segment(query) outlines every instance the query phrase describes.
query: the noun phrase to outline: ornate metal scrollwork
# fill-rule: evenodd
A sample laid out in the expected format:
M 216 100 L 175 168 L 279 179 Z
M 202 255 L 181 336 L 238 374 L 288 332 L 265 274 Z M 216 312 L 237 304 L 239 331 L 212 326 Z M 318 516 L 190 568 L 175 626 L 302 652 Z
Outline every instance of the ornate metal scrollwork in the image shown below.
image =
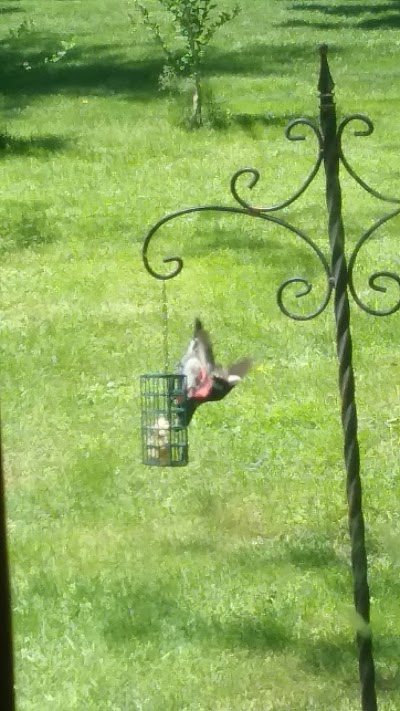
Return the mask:
M 253 206 L 240 196 L 238 190 L 238 181 L 243 175 L 251 176 L 247 188 L 252 189 L 260 179 L 260 172 L 253 168 L 246 168 L 238 170 L 232 177 L 230 183 L 231 194 L 241 207 L 214 205 L 209 205 L 187 208 L 168 214 L 158 221 L 148 232 L 144 242 L 142 255 L 145 267 L 152 276 L 163 281 L 176 277 L 181 271 L 184 264 L 183 259 L 179 256 L 168 257 L 163 259 L 164 264 L 174 263 L 176 267 L 172 271 L 165 273 L 159 271 L 150 264 L 148 253 L 151 240 L 157 231 L 168 222 L 175 219 L 192 213 L 209 212 L 222 212 L 230 214 L 244 215 L 277 224 L 296 235 L 311 247 L 322 265 L 326 278 L 326 288 L 324 296 L 318 308 L 307 314 L 295 313 L 284 304 L 284 295 L 287 288 L 292 284 L 300 284 L 304 287 L 295 294 L 296 298 L 301 298 L 309 294 L 313 288 L 312 284 L 305 278 L 299 276 L 286 279 L 277 289 L 277 302 L 280 309 L 285 315 L 295 320 L 309 320 L 320 314 L 326 307 L 329 301 L 333 286 L 328 262 L 324 254 L 316 244 L 306 233 L 285 220 L 269 213 L 279 211 L 295 202 L 306 190 L 317 174 L 321 165 L 323 157 L 323 137 L 317 125 L 308 119 L 298 118 L 289 123 L 285 132 L 286 137 L 292 141 L 304 141 L 306 136 L 293 133 L 297 126 L 305 126 L 311 129 L 317 138 L 318 149 L 315 161 L 307 177 L 299 189 L 292 196 L 277 204 L 264 207 Z
M 284 304 L 284 295 L 288 287 L 294 283 L 304 286 L 295 294 L 298 299 L 309 294 L 313 288 L 311 283 L 303 277 L 297 276 L 286 279 L 277 289 L 277 302 L 280 309 L 285 315 L 295 320 L 309 320 L 319 315 L 328 305 L 333 285 L 333 281 L 328 261 L 323 253 L 312 239 L 303 231 L 294 226 L 286 220 L 271 215 L 291 205 L 307 190 L 319 171 L 324 155 L 324 138 L 317 124 L 307 118 L 297 118 L 289 123 L 285 131 L 286 138 L 291 141 L 304 141 L 307 137 L 294 131 L 299 127 L 306 127 L 312 131 L 317 141 L 317 155 L 308 175 L 300 187 L 291 196 L 276 204 L 264 206 L 253 205 L 239 193 L 239 183 L 244 176 L 250 178 L 246 188 L 252 190 L 262 177 L 256 168 L 243 168 L 235 172 L 230 181 L 230 190 L 233 197 L 240 207 L 216 205 L 207 205 L 186 208 L 169 214 L 160 219 L 149 231 L 143 244 L 143 261 L 148 272 L 155 278 L 166 281 L 175 277 L 181 272 L 184 263 L 180 255 L 163 258 L 163 264 L 175 264 L 173 270 L 166 273 L 159 271 L 150 264 L 148 253 L 151 240 L 161 227 L 172 220 L 192 213 L 209 212 L 221 212 L 258 218 L 278 224 L 299 237 L 311 247 L 321 263 L 327 279 L 327 284 L 325 294 L 318 308 L 306 315 L 293 312 Z M 353 131 L 355 136 L 370 136 L 374 129 L 371 119 L 362 114 L 354 114 L 342 120 L 337 128 L 337 141 L 340 160 L 346 170 L 356 183 L 377 199 L 394 204 L 400 204 L 400 200 L 384 195 L 370 186 L 358 175 L 345 156 L 342 145 L 343 132 L 350 123 L 358 121 L 365 125 L 365 129 Z M 400 213 L 400 207 L 380 219 L 362 235 L 350 255 L 348 268 L 349 288 L 353 298 L 359 307 L 370 314 L 382 316 L 392 314 L 400 308 L 400 298 L 393 307 L 386 309 L 375 309 L 368 306 L 357 293 L 354 283 L 353 271 L 360 249 L 379 227 Z M 371 289 L 384 294 L 388 289 L 378 280 L 388 279 L 400 286 L 400 276 L 392 271 L 380 270 L 371 274 L 368 282 Z
M 244 168 L 237 171 L 233 176 L 230 183 L 231 193 L 236 201 L 244 208 L 249 211 L 255 210 L 259 212 L 272 212 L 280 210 L 287 207 L 298 199 L 306 190 L 311 183 L 318 172 L 322 162 L 323 154 L 323 138 L 317 125 L 308 119 L 304 118 L 296 118 L 289 123 L 285 130 L 285 135 L 288 140 L 295 142 L 307 140 L 304 135 L 294 135 L 293 130 L 296 126 L 305 126 L 312 129 L 317 139 L 318 145 L 318 152 L 314 164 L 311 169 L 309 174 L 299 189 L 291 196 L 287 199 L 275 205 L 262 207 L 253 206 L 238 194 L 237 184 L 240 178 L 244 175 L 250 175 L 250 180 L 247 186 L 249 190 L 253 189 L 260 179 L 260 175 L 259 171 L 253 168 Z
M 184 262 L 180 256 L 165 257 L 162 263 L 175 265 L 171 272 L 164 273 L 154 268 L 149 262 L 148 251 L 152 238 L 161 227 L 172 220 L 193 213 L 209 212 L 214 213 L 221 212 L 230 214 L 243 215 L 275 223 L 301 238 L 316 254 L 323 268 L 327 283 L 325 294 L 318 308 L 306 315 L 293 312 L 285 305 L 284 296 L 288 287 L 294 284 L 303 286 L 295 295 L 298 299 L 310 294 L 313 286 L 305 277 L 297 276 L 286 279 L 277 289 L 277 302 L 280 309 L 285 315 L 295 320 L 309 320 L 322 313 L 329 301 L 333 287 L 334 281 L 327 259 L 315 242 L 304 232 L 287 221 L 272 214 L 288 207 L 304 194 L 318 173 L 326 151 L 325 138 L 319 126 L 314 122 L 306 118 L 296 118 L 289 123 L 284 133 L 288 140 L 296 142 L 306 140 L 306 136 L 297 132 L 297 128 L 304 127 L 312 131 L 317 141 L 317 153 L 310 171 L 303 183 L 291 196 L 275 204 L 263 206 L 253 205 L 240 194 L 239 185 L 243 177 L 249 178 L 247 189 L 252 190 L 262 177 L 257 169 L 249 167 L 240 169 L 234 173 L 230 181 L 230 193 L 239 206 L 206 205 L 186 208 L 169 214 L 160 219 L 149 231 L 143 244 L 143 261 L 148 272 L 155 278 L 166 281 L 175 277 L 181 272 Z M 387 196 L 372 187 L 361 178 L 349 162 L 343 151 L 342 140 L 345 129 L 353 122 L 359 122 L 364 125 L 363 129 L 354 130 L 354 135 L 363 137 L 371 135 L 374 129 L 373 123 L 366 115 L 355 113 L 345 118 L 339 123 L 336 134 L 338 157 L 345 169 L 360 187 L 377 199 L 396 205 L 400 204 L 400 199 Z M 350 255 L 348 263 L 348 284 L 351 295 L 359 307 L 370 314 L 380 316 L 392 314 L 400 309 L 400 297 L 392 307 L 385 309 L 376 309 L 367 305 L 358 294 L 354 282 L 354 268 L 361 248 L 376 231 L 380 227 L 400 213 L 400 208 L 397 208 L 375 222 L 359 239 Z M 387 287 L 382 280 L 400 285 L 400 275 L 390 270 L 379 270 L 372 273 L 368 280 L 369 287 L 376 292 L 387 293 Z M 321 92 L 322 104 L 330 92 Z
M 332 291 L 332 283 L 329 265 L 324 254 L 310 237 L 304 232 L 285 220 L 274 215 L 267 214 L 263 211 L 258 210 L 216 205 L 210 205 L 183 209 L 167 215 L 157 222 L 148 232 L 143 247 L 143 261 L 148 272 L 157 279 L 166 281 L 175 277 L 180 273 L 184 265 L 183 259 L 178 256 L 167 257 L 162 260 L 164 264 L 175 263 L 175 268 L 167 273 L 157 271 L 150 263 L 148 256 L 148 252 L 151 240 L 157 231 L 168 222 L 175 219 L 192 213 L 211 212 L 221 212 L 229 214 L 244 215 L 274 223 L 296 235 L 312 248 L 321 264 L 326 276 L 326 287 L 325 294 L 318 308 L 308 314 L 297 314 L 284 305 L 284 293 L 287 287 L 294 283 L 302 284 L 305 288 L 295 294 L 296 298 L 304 297 L 312 291 L 313 285 L 303 277 L 294 277 L 286 279 L 277 289 L 277 300 L 280 310 L 289 317 L 295 320 L 310 320 L 320 314 L 327 307 Z
M 349 259 L 348 268 L 348 281 L 351 294 L 354 300 L 361 309 L 367 313 L 377 316 L 384 316 L 392 314 L 400 309 L 400 295 L 397 301 L 392 307 L 385 309 L 375 309 L 365 304 L 357 293 L 354 284 L 354 279 L 353 275 L 354 267 L 359 252 L 364 243 L 368 240 L 379 227 L 400 213 L 400 208 L 397 209 L 379 219 L 362 236 L 357 243 Z M 387 293 L 387 287 L 378 282 L 378 280 L 385 279 L 397 284 L 400 292 L 400 275 L 394 272 L 383 270 L 373 272 L 369 277 L 368 282 L 371 289 L 377 292 L 383 293 Z
M 339 157 L 346 170 L 361 187 L 376 198 L 389 203 L 400 204 L 400 199 L 386 196 L 368 185 L 356 172 L 349 163 L 343 152 L 342 139 L 344 130 L 352 121 L 359 121 L 365 124 L 366 128 L 365 130 L 358 130 L 354 131 L 354 136 L 363 137 L 372 135 L 374 128 L 373 122 L 366 115 L 360 114 L 352 114 L 341 121 L 338 127 L 337 134 L 339 150 Z
M 349 124 L 355 121 L 365 124 L 365 130 L 355 130 L 353 135 L 362 137 L 371 135 L 374 130 L 373 122 L 364 114 L 353 114 L 340 121 L 337 132 L 339 151 L 339 159 L 348 173 L 355 181 L 359 185 L 367 192 L 377 199 L 388 203 L 400 205 L 400 199 L 387 196 L 372 187 L 364 180 L 358 174 L 350 164 L 343 152 L 342 139 L 344 131 Z M 353 249 L 348 261 L 348 271 L 349 289 L 354 300 L 363 311 L 376 316 L 383 316 L 392 314 L 400 309 L 400 295 L 397 301 L 392 307 L 385 309 L 375 309 L 367 305 L 357 293 L 354 283 L 353 271 L 360 250 L 370 237 L 385 223 L 400 214 L 400 207 L 378 219 L 368 230 L 363 233 Z M 372 273 L 367 280 L 371 289 L 377 292 L 386 293 L 388 288 L 377 280 L 385 279 L 397 284 L 400 291 L 400 275 L 394 272 L 386 270 L 380 270 Z

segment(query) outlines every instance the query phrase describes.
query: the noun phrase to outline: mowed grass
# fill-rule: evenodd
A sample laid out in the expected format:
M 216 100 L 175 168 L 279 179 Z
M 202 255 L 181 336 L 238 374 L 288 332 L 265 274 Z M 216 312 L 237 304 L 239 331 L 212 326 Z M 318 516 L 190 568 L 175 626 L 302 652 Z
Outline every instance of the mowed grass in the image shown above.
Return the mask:
M 190 428 L 190 465 L 183 469 L 147 468 L 140 463 L 139 375 L 163 368 L 161 286 L 144 271 L 140 252 L 147 228 L 169 211 L 197 204 L 234 204 L 228 188 L 231 175 L 245 165 L 260 169 L 261 179 L 250 195 L 243 180 L 242 193 L 260 205 L 286 198 L 301 182 L 315 158 L 315 139 L 293 144 L 284 139 L 284 126 L 295 116 L 317 117 L 318 44 L 328 42 L 340 118 L 355 111 L 368 114 L 377 128 L 370 138 L 345 137 L 349 159 L 366 181 L 389 195 L 400 196 L 399 153 L 400 8 L 397 2 L 292 2 L 251 0 L 237 19 L 222 30 L 210 48 L 205 68 L 226 127 L 189 133 L 179 125 L 179 100 L 159 92 L 157 82 L 163 59 L 140 25 L 132 32 L 125 2 L 113 0 L 3 2 L 1 13 L 1 121 L 2 131 L 0 235 L 2 244 L 2 407 L 13 598 L 18 711 L 312 711 L 354 711 L 360 707 L 354 624 L 332 304 L 316 321 L 297 323 L 284 317 L 276 305 L 275 292 L 284 279 L 299 275 L 310 279 L 315 287 L 307 299 L 287 295 L 287 304 L 305 314 L 323 299 L 324 283 L 318 262 L 304 244 L 276 226 L 251 218 L 215 215 L 183 217 L 161 230 L 150 255 L 155 265 L 175 253 L 185 259 L 182 274 L 167 284 L 171 365 L 180 357 L 190 337 L 194 316 L 201 316 L 214 337 L 216 352 L 222 363 L 250 353 L 257 363 L 247 380 L 226 401 L 199 409 Z M 353 306 L 352 319 L 379 707 L 384 711 L 399 709 L 399 549 L 400 314 L 384 319 L 370 317 Z M 393 285 L 385 296 L 368 290 L 368 275 L 379 268 L 399 272 L 399 219 L 384 225 L 360 254 L 357 270 L 358 291 L 371 306 L 390 306 L 399 297 Z M 285 215 L 328 252 L 322 173 L 311 189 Z M 386 209 L 342 176 L 349 253 L 356 240 Z M 59 62 L 49 61 L 62 47 L 65 41 L 70 48 Z

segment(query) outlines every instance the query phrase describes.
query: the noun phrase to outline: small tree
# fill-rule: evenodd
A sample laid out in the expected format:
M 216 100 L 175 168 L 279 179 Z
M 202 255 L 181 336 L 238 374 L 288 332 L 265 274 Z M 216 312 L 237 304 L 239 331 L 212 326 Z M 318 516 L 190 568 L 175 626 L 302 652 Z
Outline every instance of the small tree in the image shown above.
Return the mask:
M 144 23 L 160 46 L 166 59 L 166 63 L 159 81 L 164 88 L 170 83 L 171 77 L 189 76 L 192 87 L 192 109 L 190 122 L 192 126 L 201 126 L 203 122 L 203 65 L 205 49 L 218 29 L 237 16 L 240 10 L 239 4 L 229 11 L 218 11 L 216 0 L 158 0 L 159 4 L 170 14 L 175 33 L 183 43 L 183 51 L 179 54 L 171 48 L 163 35 L 159 25 L 151 16 L 146 6 L 138 0 L 134 0 L 134 4 L 141 14 Z

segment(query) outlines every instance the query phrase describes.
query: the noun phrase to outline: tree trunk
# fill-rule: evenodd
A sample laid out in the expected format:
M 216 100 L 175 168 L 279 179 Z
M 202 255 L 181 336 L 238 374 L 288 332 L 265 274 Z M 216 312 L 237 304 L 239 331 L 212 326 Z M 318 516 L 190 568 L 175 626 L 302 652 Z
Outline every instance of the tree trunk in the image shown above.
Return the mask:
M 193 90 L 192 110 L 191 121 L 191 125 L 194 127 L 201 127 L 203 122 L 202 117 L 202 90 L 200 74 L 198 71 L 195 71 L 193 78 L 194 85 Z

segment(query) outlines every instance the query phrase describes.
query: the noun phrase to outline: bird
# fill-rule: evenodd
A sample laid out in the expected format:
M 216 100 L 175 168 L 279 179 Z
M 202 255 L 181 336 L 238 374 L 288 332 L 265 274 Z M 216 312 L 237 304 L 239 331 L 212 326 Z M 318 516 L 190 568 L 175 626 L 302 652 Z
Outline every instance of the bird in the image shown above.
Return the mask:
M 243 378 L 248 372 L 253 364 L 251 358 L 243 358 L 226 368 L 216 363 L 214 356 L 210 335 L 204 328 L 201 320 L 196 318 L 194 324 L 194 331 L 186 352 L 177 365 L 178 373 L 186 376 L 186 403 L 185 412 L 187 425 L 189 424 L 197 408 L 203 403 L 222 400 Z

